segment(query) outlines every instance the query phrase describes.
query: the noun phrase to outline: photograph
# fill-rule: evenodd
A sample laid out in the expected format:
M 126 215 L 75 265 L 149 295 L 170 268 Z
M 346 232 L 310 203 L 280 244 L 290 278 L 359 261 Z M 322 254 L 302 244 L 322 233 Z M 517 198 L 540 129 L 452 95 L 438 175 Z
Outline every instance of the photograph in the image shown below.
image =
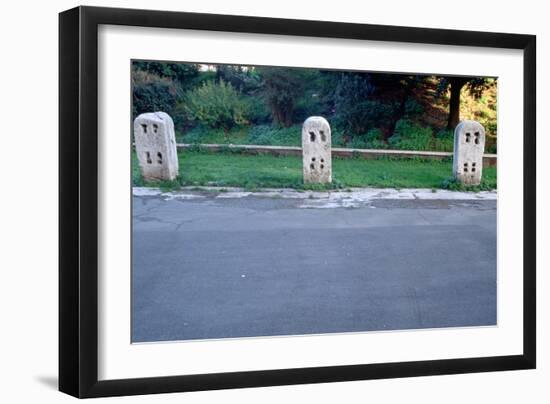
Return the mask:
M 442 75 L 432 72 L 395 72 L 132 59 L 129 66 L 131 85 L 131 133 L 122 133 L 131 145 L 131 205 L 131 344 L 242 338 L 273 338 L 290 336 L 403 331 L 466 327 L 497 327 L 497 158 L 499 77 Z
M 337 396 L 363 396 L 352 386 L 366 386 L 374 399 L 397 393 L 393 401 L 425 396 L 428 389 L 438 401 L 461 377 L 470 380 L 462 391 L 485 391 L 482 401 L 494 401 L 494 391 L 510 398 L 507 378 L 528 377 L 537 370 L 537 294 L 537 37 L 512 8 L 506 20 L 471 19 L 471 10 L 445 16 L 436 8 L 406 9 L 418 20 L 401 20 L 392 13 L 361 18 L 356 3 L 321 14 L 309 5 L 294 15 L 284 12 L 260 16 L 243 9 L 205 11 L 77 6 L 59 12 L 58 41 L 58 115 L 46 114 L 58 123 L 59 241 L 58 308 L 58 390 L 77 398 L 107 397 L 205 391 L 226 396 L 230 389 L 276 391 L 276 386 L 308 392 L 317 384 L 342 386 Z M 469 397 L 453 394 L 458 403 Z
M 2 338 L 0 357 L 3 404 L 69 404 L 82 400 L 95 404 L 361 404 L 367 401 L 377 404 L 547 404 L 549 395 L 550 365 L 550 273 L 550 187 L 544 186 L 550 172 L 544 153 L 550 149 L 550 96 L 550 22 L 543 2 L 463 1 L 451 9 L 439 1 L 327 2 L 212 0 L 205 2 L 92 0 L 88 6 L 72 0 L 51 1 L 2 2 L 3 61 L 2 181 Z

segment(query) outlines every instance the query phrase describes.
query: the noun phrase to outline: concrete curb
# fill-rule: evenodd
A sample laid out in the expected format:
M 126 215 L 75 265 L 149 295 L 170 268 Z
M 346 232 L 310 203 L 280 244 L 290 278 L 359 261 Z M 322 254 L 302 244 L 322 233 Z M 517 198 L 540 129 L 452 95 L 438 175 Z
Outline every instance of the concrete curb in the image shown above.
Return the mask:
M 497 191 L 462 192 L 443 190 L 419 189 L 366 188 L 354 188 L 350 190 L 312 191 L 299 191 L 291 189 L 265 189 L 261 191 L 250 191 L 240 188 L 216 187 L 185 187 L 177 191 L 163 192 L 160 188 L 146 187 L 135 187 L 131 190 L 136 197 L 157 196 L 170 199 L 192 199 L 209 197 L 222 199 L 226 199 L 251 197 L 301 199 L 320 199 L 336 201 L 343 200 L 351 200 L 364 202 L 374 200 L 461 200 L 497 200 Z

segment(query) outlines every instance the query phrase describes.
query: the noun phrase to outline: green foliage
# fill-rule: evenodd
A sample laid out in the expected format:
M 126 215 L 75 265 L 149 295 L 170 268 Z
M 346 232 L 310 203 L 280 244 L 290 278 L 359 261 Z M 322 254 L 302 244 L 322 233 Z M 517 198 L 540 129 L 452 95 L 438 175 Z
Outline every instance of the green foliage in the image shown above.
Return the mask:
M 345 132 L 337 128 L 332 131 L 332 147 L 343 147 L 359 149 L 390 149 L 453 152 L 453 131 L 441 130 L 433 138 L 431 128 L 426 128 L 408 120 L 402 120 L 397 123 L 396 133 L 388 143 L 384 141 L 382 131 L 375 127 L 366 133 L 349 137 L 345 137 Z M 241 126 L 235 127 L 228 131 L 221 129 L 211 129 L 202 125 L 198 125 L 177 138 L 179 142 L 195 144 L 241 144 L 283 146 L 301 146 L 301 125 L 295 125 L 288 128 L 276 127 L 269 125 Z
M 203 144 L 210 143 L 214 144 L 218 142 L 213 141 L 211 134 L 216 132 L 209 129 L 202 125 L 198 125 L 191 130 L 178 137 L 178 141 L 181 141 L 182 143 L 195 144 Z
M 430 143 L 427 150 L 436 151 L 449 152 L 453 152 L 454 148 L 454 131 L 445 129 L 438 132 L 435 137 Z
M 411 98 L 406 101 L 405 106 L 405 116 L 409 119 L 416 117 L 420 115 L 424 112 L 424 108 L 422 106 L 417 100 Z
M 271 111 L 267 104 L 261 99 L 256 97 L 254 98 L 249 98 L 248 107 L 248 115 L 250 123 L 254 125 L 263 125 L 271 123 L 272 121 Z
M 334 95 L 335 125 L 347 132 L 357 133 L 365 133 L 370 129 L 379 125 L 383 120 L 388 118 L 393 109 L 373 99 L 374 87 L 368 74 L 356 73 L 341 73 Z
M 353 137 L 346 145 L 346 147 L 361 149 L 388 149 L 389 145 L 383 140 L 383 135 L 380 129 L 377 128 L 373 128 L 363 135 L 358 135 Z
M 314 94 L 307 93 L 302 97 L 298 98 L 292 115 L 292 122 L 299 123 L 305 121 L 309 116 L 315 116 L 324 115 L 322 101 L 317 93 L 312 93 Z
M 449 111 L 447 126 L 448 129 L 454 129 L 460 120 L 461 100 L 461 93 L 463 88 L 466 88 L 470 95 L 476 102 L 483 103 L 482 99 L 485 92 L 493 86 L 495 82 L 495 78 L 456 76 L 451 76 L 449 77 L 438 77 L 439 84 L 438 82 L 437 92 L 440 96 L 444 95 L 445 97 L 447 92 L 450 92 Z
M 432 139 L 433 134 L 432 129 L 423 127 L 409 120 L 403 119 L 397 122 L 394 134 L 389 141 L 391 147 L 406 150 L 427 150 Z
M 250 144 L 265 145 L 288 146 L 301 146 L 301 126 L 293 126 L 289 128 L 281 128 L 268 125 L 253 126 L 249 132 L 247 142 Z
M 207 69 L 197 64 L 147 61 L 133 61 L 132 66 L 133 101 L 132 112 L 134 117 L 143 112 L 164 111 L 173 117 L 178 138 L 187 143 L 232 143 L 300 146 L 300 126 L 307 117 L 317 115 L 325 117 L 331 123 L 333 146 L 340 147 L 379 149 L 388 148 L 418 150 L 452 151 L 452 133 L 440 130 L 448 125 L 449 111 L 449 87 L 451 81 L 459 81 L 465 89 L 460 94 L 460 119 L 476 119 L 487 129 L 486 152 L 496 153 L 497 120 L 496 79 L 491 78 L 422 76 L 397 74 L 331 71 L 312 69 L 231 65 L 216 65 Z
M 487 175 L 485 173 L 479 185 L 464 185 L 459 182 L 453 177 L 448 177 L 442 181 L 441 188 L 453 191 L 468 191 L 472 192 L 489 191 L 495 189 L 497 185 L 496 180 L 496 170 L 493 175 L 493 170 L 489 168 L 491 174 Z M 486 171 L 489 169 L 484 169 Z
M 234 126 L 247 124 L 248 104 L 238 91 L 237 91 L 229 84 L 222 81 L 216 82 L 209 81 L 204 83 L 200 86 L 189 91 L 185 94 L 184 101 L 178 105 L 178 110 L 184 112 L 189 119 L 202 124 L 210 128 L 221 128 L 227 131 Z
M 134 118 L 141 113 L 157 111 L 163 111 L 173 116 L 177 100 L 180 95 L 180 90 L 170 78 L 161 77 L 153 73 L 149 73 L 144 71 L 138 70 L 132 76 L 132 85 L 133 89 L 132 100 L 132 112 Z
M 394 134 L 389 140 L 389 146 L 391 149 L 424 151 L 436 151 L 453 152 L 453 131 L 447 130 L 441 130 L 434 136 L 431 128 L 422 126 L 410 120 L 404 119 L 397 122 Z
M 305 95 L 307 85 L 318 78 L 318 72 L 312 70 L 275 67 L 257 67 L 256 69 L 263 82 L 262 91 L 263 96 L 266 103 L 270 108 L 273 122 L 274 125 L 279 126 L 290 127 L 293 123 L 293 118 L 297 102 L 300 97 Z
M 487 153 L 496 154 L 497 152 L 497 140 L 496 136 L 492 136 L 488 135 L 486 137 L 485 152 Z
M 183 89 L 189 88 L 192 85 L 199 74 L 198 65 L 186 63 L 175 63 L 148 61 L 133 61 L 132 66 L 133 70 L 150 73 L 163 78 L 168 78 L 174 81 Z
M 457 81 L 458 80 L 461 85 L 466 87 L 470 94 L 474 97 L 479 100 L 483 95 L 484 91 L 487 90 L 494 81 L 494 78 L 474 77 L 456 77 L 438 76 L 438 82 L 437 91 L 439 95 L 441 95 L 446 92 L 449 88 L 453 80 Z
M 221 129 L 211 129 L 202 125 L 198 125 L 191 130 L 178 137 L 178 141 L 191 144 L 226 144 L 230 143 L 235 144 L 246 144 L 247 140 L 248 128 L 243 126 L 235 127 L 228 131 Z
M 354 138 L 358 137 L 363 139 L 353 139 L 354 142 L 367 143 L 364 134 L 374 128 L 378 128 L 384 133 L 382 140 L 392 136 L 396 122 L 405 117 L 410 119 L 416 117 L 422 113 L 423 107 L 413 96 L 414 91 L 422 86 L 426 79 L 422 76 L 393 74 L 354 73 L 341 73 L 334 92 L 334 121 L 337 126 L 347 132 L 350 137 Z M 380 143 L 376 143 L 374 147 L 383 147 Z
M 481 98 L 485 90 L 487 90 L 494 79 L 491 78 L 475 77 L 470 79 L 466 85 L 467 85 L 468 90 L 473 97 L 478 100 Z
M 346 137 L 344 131 L 337 127 L 333 127 L 335 128 L 331 128 L 332 146 L 335 147 L 345 147 L 346 145 Z
M 247 66 L 233 65 L 218 65 L 215 74 L 218 81 L 224 81 L 230 84 L 241 93 L 249 95 L 255 95 L 261 86 L 261 79 L 255 70 Z
M 206 82 L 211 81 L 217 81 L 218 79 L 216 71 L 212 71 L 208 70 L 210 71 L 201 71 L 199 75 L 194 82 L 194 87 L 200 86 L 201 85 Z

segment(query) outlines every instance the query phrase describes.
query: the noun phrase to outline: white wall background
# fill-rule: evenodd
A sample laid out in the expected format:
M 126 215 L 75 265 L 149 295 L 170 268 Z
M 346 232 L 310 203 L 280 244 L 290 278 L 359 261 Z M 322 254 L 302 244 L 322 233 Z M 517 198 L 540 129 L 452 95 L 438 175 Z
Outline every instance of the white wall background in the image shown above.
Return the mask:
M 0 168 L 2 191 L 0 201 L 0 269 L 0 401 L 8 403 L 68 403 L 71 398 L 56 391 L 57 377 L 57 38 L 57 13 L 80 4 L 74 1 L 60 0 L 55 3 L 19 0 L 2 3 L 0 78 L 1 146 Z M 538 212 L 538 370 L 523 371 L 280 387 L 119 398 L 109 399 L 110 402 L 146 403 L 228 403 L 335 402 L 401 402 L 416 403 L 513 402 L 546 403 L 550 398 L 548 383 L 550 379 L 550 276 L 546 270 L 550 263 L 550 235 L 544 226 L 550 224 L 548 211 L 542 208 L 550 205 L 550 192 L 545 186 L 550 170 L 542 155 L 542 150 L 550 150 L 550 126 L 545 120 L 550 104 L 545 95 L 550 93 L 549 78 L 542 73 L 550 72 L 550 26 L 547 21 L 548 14 L 544 2 L 529 0 L 514 2 L 464 0 L 446 7 L 440 0 L 412 2 L 404 0 L 388 0 L 370 3 L 351 0 L 332 2 L 281 0 L 266 2 L 255 0 L 212 0 L 200 2 L 157 0 L 153 2 L 141 0 L 129 1 L 112 0 L 108 1 L 89 1 L 87 5 L 190 11 L 442 28 L 528 33 L 538 36 Z

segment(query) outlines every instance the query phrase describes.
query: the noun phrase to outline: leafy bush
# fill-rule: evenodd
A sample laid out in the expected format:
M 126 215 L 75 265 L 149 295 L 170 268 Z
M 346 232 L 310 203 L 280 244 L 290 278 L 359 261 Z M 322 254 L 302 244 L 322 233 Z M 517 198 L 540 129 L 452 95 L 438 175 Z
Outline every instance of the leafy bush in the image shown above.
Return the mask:
M 397 122 L 394 134 L 390 137 L 389 141 L 390 147 L 405 150 L 430 150 L 430 146 L 433 134 L 432 129 L 421 126 L 409 120 L 402 119 Z
M 209 81 L 189 91 L 185 94 L 184 101 L 178 105 L 179 111 L 183 112 L 191 120 L 201 124 L 210 128 L 221 128 L 227 131 L 234 126 L 248 124 L 247 118 L 249 105 L 240 94 L 230 85 L 221 80 L 218 82 Z
M 346 145 L 345 136 L 344 132 L 340 129 L 336 127 L 335 128 L 331 128 L 332 132 L 331 134 L 332 138 L 332 146 L 335 147 L 345 147 Z
M 409 118 L 417 116 L 423 113 L 424 109 L 420 103 L 416 100 L 412 98 L 410 98 L 406 101 L 405 106 L 405 115 Z
M 351 139 L 346 145 L 346 147 L 361 149 L 387 149 L 388 145 L 383 139 L 382 133 L 380 129 L 374 128 L 369 131 L 365 134 L 357 135 L 351 138 Z
M 422 126 L 409 120 L 403 119 L 397 122 L 394 134 L 389 140 L 389 146 L 394 149 L 405 150 L 430 151 L 436 151 L 453 152 L 453 143 L 454 135 L 452 130 L 444 130 L 440 131 L 434 136 L 431 128 Z
M 230 143 L 235 144 L 245 144 L 248 132 L 248 127 L 235 127 L 228 131 L 220 128 L 218 129 L 211 129 L 199 124 L 190 130 L 181 135 L 178 136 L 178 141 L 191 144 L 226 144 Z
M 136 71 L 140 71 L 152 74 L 164 78 L 169 78 L 182 88 L 188 88 L 194 84 L 199 74 L 199 69 L 197 64 L 177 63 L 173 63 L 149 61 L 134 61 L 132 64 L 132 68 Z
M 251 128 L 249 132 L 247 141 L 249 144 L 266 145 L 282 145 L 297 146 L 301 145 L 301 126 L 296 125 L 288 128 L 280 128 L 267 125 L 259 125 Z
M 276 126 L 290 127 L 295 122 L 303 121 L 304 115 L 308 113 L 308 109 L 312 100 L 309 85 L 315 82 L 319 75 L 318 70 L 308 69 L 302 69 L 278 67 L 269 67 L 256 67 L 256 70 L 262 82 L 261 93 L 266 104 L 270 108 L 272 123 Z M 305 104 L 301 102 L 302 98 L 308 99 Z
M 482 179 L 479 185 L 464 185 L 456 180 L 454 177 L 448 177 L 441 183 L 441 188 L 453 191 L 467 191 L 474 192 L 485 191 L 489 191 L 495 189 L 496 184 L 489 181 L 485 179 Z
M 164 111 L 173 117 L 177 100 L 181 93 L 179 87 L 169 78 L 161 77 L 156 74 L 138 70 L 132 75 L 132 85 L 133 89 L 132 98 L 132 108 L 133 118 L 142 113 L 158 111 Z
M 335 121 L 336 126 L 348 132 L 355 134 L 365 133 L 369 130 L 375 127 L 379 127 L 391 117 L 395 106 L 391 103 L 383 103 L 373 99 L 375 89 L 370 80 L 368 74 L 343 74 L 340 79 L 336 88 L 334 97 Z
M 485 152 L 487 153 L 496 154 L 497 152 L 497 138 L 492 136 L 486 136 Z
M 197 144 L 208 143 L 206 139 L 210 133 L 209 129 L 201 125 L 198 125 L 190 131 L 186 132 L 182 137 L 182 142 L 192 144 Z
M 255 94 L 260 88 L 262 83 L 257 71 L 249 67 L 238 65 L 217 65 L 215 73 L 215 77 L 219 80 L 222 80 L 230 84 L 241 93 L 249 95 Z
M 389 148 L 388 144 L 384 141 L 382 132 L 380 129 L 374 128 L 376 129 L 372 129 L 366 134 L 367 146 L 366 148 L 373 149 L 385 149 Z
M 325 115 L 323 109 L 322 101 L 317 93 L 306 93 L 303 97 L 297 99 L 295 107 L 293 113 L 292 118 L 293 122 L 301 122 L 305 121 L 308 117 L 313 116 Z
M 271 116 L 271 112 L 269 108 L 263 99 L 257 98 L 251 98 L 248 106 L 248 117 L 251 124 L 260 125 L 265 125 L 271 123 L 272 119 Z

